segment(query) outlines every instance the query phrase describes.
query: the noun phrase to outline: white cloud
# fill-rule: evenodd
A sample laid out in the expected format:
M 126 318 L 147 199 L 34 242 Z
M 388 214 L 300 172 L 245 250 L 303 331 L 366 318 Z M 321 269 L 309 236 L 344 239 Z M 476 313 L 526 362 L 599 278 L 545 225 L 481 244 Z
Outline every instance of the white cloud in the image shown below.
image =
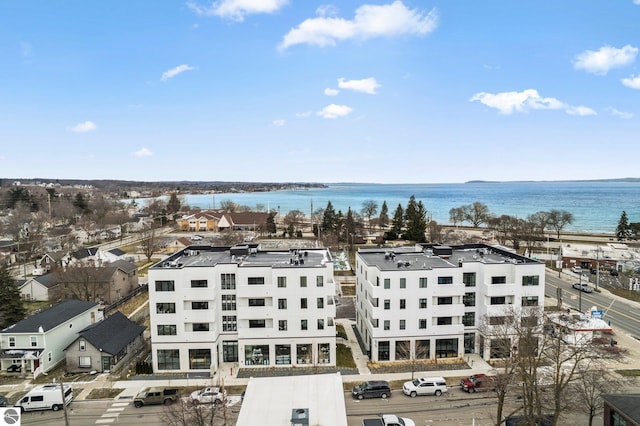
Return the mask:
M 472 96 L 471 102 L 478 101 L 487 106 L 496 109 L 502 114 L 509 115 L 515 112 L 525 113 L 534 110 L 564 110 L 567 114 L 584 116 L 589 115 L 595 115 L 596 113 L 593 109 L 582 106 L 571 106 L 555 98 L 546 97 L 546 98 L 541 97 L 536 89 L 528 89 L 521 92 L 503 92 L 494 94 L 485 92 L 478 93 Z
M 603 46 L 597 51 L 587 50 L 575 56 L 574 64 L 574 68 L 598 75 L 606 75 L 611 69 L 625 66 L 631 64 L 636 58 L 638 52 L 638 48 L 628 45 L 619 49 L 609 46 Z
M 338 89 L 326 88 L 325 87 L 324 94 L 327 96 L 336 96 L 338 95 L 340 91 Z
M 141 149 L 133 153 L 134 156 L 139 158 L 148 157 L 153 155 L 153 152 L 146 148 L 141 148 Z
M 277 119 L 272 122 L 272 123 L 274 126 L 278 126 L 279 127 L 284 126 L 286 122 L 285 121 L 284 119 Z
M 288 0 L 219 0 L 214 2 L 209 6 L 203 6 L 191 1 L 187 2 L 187 6 L 198 15 L 211 16 L 216 16 L 231 19 L 239 22 L 243 21 L 245 16 L 251 14 L 272 13 L 277 11 L 288 3 Z
M 302 118 L 309 117 L 312 115 L 312 111 L 306 111 L 304 112 L 295 113 L 296 117 Z
M 630 77 L 621 79 L 622 84 L 628 87 L 635 89 L 640 89 L 640 75 L 636 76 L 631 75 Z
M 640 0 L 634 0 L 633 3 L 637 5 L 640 5 Z
M 336 16 L 338 13 L 338 8 L 332 5 L 322 5 L 316 9 L 316 15 L 323 17 L 330 16 Z
M 96 130 L 97 127 L 93 122 L 89 121 L 84 121 L 86 122 L 79 123 L 73 127 L 71 129 L 72 132 L 79 133 L 84 133 Z
M 163 82 L 180 74 L 187 71 L 194 70 L 195 68 L 185 64 L 178 66 L 163 73 L 161 79 Z
M 427 13 L 422 13 L 415 9 L 408 9 L 400 0 L 387 5 L 363 5 L 357 9 L 353 20 L 323 16 L 307 19 L 291 30 L 284 36 L 279 48 L 283 50 L 297 44 L 308 44 L 322 47 L 327 46 L 333 46 L 339 41 L 355 38 L 363 40 L 378 37 L 389 37 L 406 34 L 422 36 L 434 31 L 437 26 L 437 10 L 433 9 Z
M 369 78 L 358 80 L 346 80 L 343 78 L 338 79 L 338 86 L 343 89 L 346 89 L 365 93 L 370 94 L 376 94 L 376 89 L 381 87 L 374 77 Z
M 568 106 L 566 109 L 567 114 L 572 115 L 584 116 L 597 115 L 597 113 L 593 109 L 583 106 Z
M 320 111 L 316 114 L 326 119 L 333 119 L 346 116 L 354 110 L 350 107 L 345 105 L 330 104 L 325 107 Z
M 633 113 L 617 110 L 618 109 L 611 107 L 609 107 L 605 109 L 611 113 L 611 115 L 624 119 L 630 119 L 634 117 Z

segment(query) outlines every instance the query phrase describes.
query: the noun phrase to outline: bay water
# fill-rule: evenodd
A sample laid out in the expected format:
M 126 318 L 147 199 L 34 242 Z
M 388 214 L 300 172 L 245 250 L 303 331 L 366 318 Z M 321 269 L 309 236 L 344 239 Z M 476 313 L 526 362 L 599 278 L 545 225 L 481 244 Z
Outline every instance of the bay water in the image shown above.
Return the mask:
M 552 209 L 565 210 L 573 214 L 574 222 L 566 227 L 566 231 L 589 233 L 613 233 L 624 209 L 627 213 L 630 222 L 640 222 L 640 181 L 625 181 L 564 181 L 542 182 L 480 182 L 437 184 L 387 184 L 345 183 L 327 184 L 326 188 L 297 189 L 266 192 L 238 193 L 192 194 L 183 195 L 184 204 L 202 209 L 219 208 L 221 201 L 229 201 L 255 209 L 259 206 L 262 210 L 271 209 L 277 211 L 279 215 L 285 215 L 292 210 L 300 210 L 307 216 L 312 209 L 325 208 L 330 200 L 336 211 L 341 210 L 345 215 L 349 207 L 354 211 L 360 212 L 365 201 L 376 200 L 379 209 L 386 200 L 390 218 L 399 204 L 405 207 L 411 195 L 424 204 L 431 218 L 441 224 L 449 224 L 449 209 L 478 201 L 488 206 L 493 215 L 506 214 L 522 218 L 539 211 L 548 211 Z

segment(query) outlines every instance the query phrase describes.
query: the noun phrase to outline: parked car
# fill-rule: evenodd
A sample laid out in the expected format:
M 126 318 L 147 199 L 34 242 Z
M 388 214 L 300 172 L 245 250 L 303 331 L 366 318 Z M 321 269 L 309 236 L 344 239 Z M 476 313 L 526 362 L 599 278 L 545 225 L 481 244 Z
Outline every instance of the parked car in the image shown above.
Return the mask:
M 396 415 L 386 414 L 382 414 L 377 418 L 363 419 L 362 426 L 415 426 L 415 423 L 412 419 L 400 417 Z
M 592 287 L 585 283 L 575 283 L 571 286 L 574 288 L 586 293 L 592 293 L 593 291 Z
M 220 387 L 208 387 L 203 389 L 195 391 L 190 394 L 190 397 L 193 402 L 197 404 L 202 403 L 212 403 L 216 404 L 223 403 L 226 398 L 226 391 L 221 391 Z
M 405 382 L 403 386 L 403 393 L 408 396 L 415 397 L 419 395 L 432 395 L 439 396 L 447 392 L 447 387 L 445 379 L 441 377 L 432 377 L 430 378 L 418 378 L 412 381 Z
M 613 276 L 618 276 L 619 274 L 618 270 L 616 268 L 612 268 L 611 270 L 610 268 L 610 275 Z
M 582 268 L 578 266 L 573 266 L 571 269 L 571 271 L 575 273 L 580 274 L 582 273 Z
M 12 364 L 7 368 L 7 372 L 21 372 L 21 365 L 19 364 Z
M 386 381 L 366 381 L 361 384 L 354 387 L 352 391 L 352 396 L 357 399 L 361 400 L 365 398 L 380 398 L 385 399 L 391 396 L 391 389 L 389 383 Z
M 169 405 L 178 400 L 179 394 L 179 389 L 173 388 L 151 387 L 153 388 L 146 388 L 141 391 L 136 396 L 133 401 L 136 408 L 139 408 L 145 405 L 156 405 L 160 404 Z
M 495 380 L 493 377 L 482 374 L 476 374 L 465 378 L 461 379 L 461 387 L 463 391 L 470 393 L 481 391 L 493 391 L 495 388 Z

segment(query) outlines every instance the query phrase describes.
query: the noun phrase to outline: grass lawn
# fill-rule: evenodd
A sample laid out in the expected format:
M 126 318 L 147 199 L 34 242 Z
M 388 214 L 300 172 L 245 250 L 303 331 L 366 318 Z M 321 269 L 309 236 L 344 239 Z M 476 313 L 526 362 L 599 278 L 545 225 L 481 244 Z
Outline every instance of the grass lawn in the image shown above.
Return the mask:
M 348 337 L 344 328 L 345 327 L 340 324 L 336 324 L 336 336 L 339 337 L 344 338 L 342 339 L 348 340 Z
M 356 368 L 356 366 L 350 347 L 340 344 L 336 345 L 336 365 L 339 369 L 340 367 L 347 368 Z
M 97 388 L 92 390 L 86 398 L 90 400 L 93 399 L 112 399 L 121 393 L 125 389 L 121 388 Z

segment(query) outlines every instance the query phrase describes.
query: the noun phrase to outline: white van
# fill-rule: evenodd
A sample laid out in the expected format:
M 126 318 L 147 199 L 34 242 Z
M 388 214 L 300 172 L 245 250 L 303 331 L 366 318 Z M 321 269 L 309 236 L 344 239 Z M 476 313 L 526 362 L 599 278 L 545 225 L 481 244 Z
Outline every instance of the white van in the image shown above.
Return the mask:
M 70 404 L 73 399 L 73 395 L 72 388 L 68 385 L 64 384 L 64 406 L 61 391 L 60 384 L 46 384 L 35 388 L 30 391 L 17 402 L 14 406 L 20 408 L 22 412 L 27 411 L 52 409 L 53 411 L 57 411 Z

